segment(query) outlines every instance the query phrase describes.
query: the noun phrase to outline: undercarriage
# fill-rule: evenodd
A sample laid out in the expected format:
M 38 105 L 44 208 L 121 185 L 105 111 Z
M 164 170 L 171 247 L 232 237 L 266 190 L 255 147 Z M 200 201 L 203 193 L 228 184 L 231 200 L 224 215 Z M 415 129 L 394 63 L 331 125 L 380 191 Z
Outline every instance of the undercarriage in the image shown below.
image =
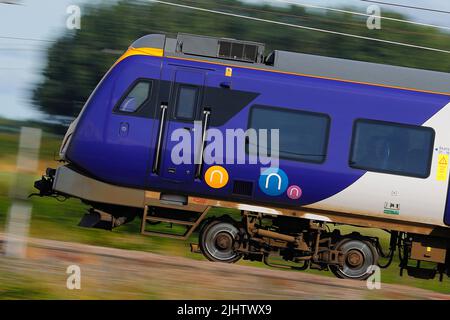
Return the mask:
M 342 234 L 338 225 L 317 221 L 292 217 L 270 215 L 242 210 L 240 217 L 226 215 L 207 217 L 211 207 L 197 214 L 193 211 L 172 209 L 152 206 L 145 209 L 142 215 L 141 233 L 145 235 L 159 236 L 191 241 L 198 232 L 198 242 L 191 244 L 191 252 L 201 253 L 210 261 L 226 263 L 234 263 L 240 260 L 258 261 L 272 267 L 297 270 L 312 269 L 330 271 L 339 278 L 362 280 L 369 278 L 378 268 L 383 269 L 391 265 L 397 252 L 401 276 L 405 271 L 409 276 L 425 279 L 433 279 L 437 274 L 442 282 L 444 275 L 450 276 L 450 259 L 446 253 L 450 248 L 448 241 L 438 238 L 433 238 L 393 231 L 389 231 L 390 235 L 389 251 L 384 251 L 377 237 L 366 236 L 356 232 Z M 121 210 L 116 209 L 113 215 L 96 208 L 84 216 L 80 226 L 106 229 L 110 230 L 134 219 L 131 215 L 120 215 Z M 97 219 L 95 224 L 86 222 Z M 107 211 L 111 208 L 101 206 Z
M 49 170 L 42 180 L 36 182 L 36 186 L 41 192 L 37 195 L 64 198 L 74 196 L 92 207 L 80 222 L 80 226 L 111 230 L 133 220 L 137 217 L 141 217 L 141 234 L 193 241 L 191 251 L 201 253 L 209 260 L 218 262 L 233 263 L 241 259 L 262 262 L 273 267 L 301 270 L 310 269 L 329 270 L 341 278 L 364 280 L 370 277 L 379 268 L 387 268 L 395 261 L 400 268 L 400 274 L 406 273 L 410 276 L 425 279 L 433 279 L 437 274 L 442 282 L 444 275 L 450 276 L 450 241 L 447 230 L 432 229 L 430 234 L 418 234 L 415 230 L 426 232 L 427 229 L 415 227 L 407 231 L 408 226 L 398 225 L 391 228 L 388 220 L 377 228 L 390 233 L 389 250 L 383 250 L 378 238 L 364 235 L 356 232 L 342 234 L 339 226 L 350 225 L 345 221 L 330 221 L 304 218 L 301 211 L 291 211 L 290 215 L 277 213 L 266 207 L 249 206 L 252 210 L 237 210 L 242 206 L 237 203 L 210 199 L 117 187 L 88 178 L 62 167 L 67 181 L 58 179 L 53 170 Z M 225 208 L 225 212 L 233 211 L 233 214 L 210 214 L 213 208 Z M 355 219 L 351 225 L 366 227 L 370 223 Z M 198 241 L 194 241 L 194 232 L 198 232 Z M 326 215 L 314 215 L 328 219 Z M 86 190 L 96 190 L 95 194 Z
M 242 212 L 242 219 L 239 223 L 227 216 L 212 219 L 205 224 L 199 233 L 199 245 L 191 245 L 194 251 L 198 249 L 208 260 L 223 262 L 235 262 L 240 259 L 256 261 L 261 261 L 270 266 L 300 270 L 308 269 L 329 270 L 340 278 L 363 280 L 371 276 L 377 268 L 386 268 L 390 266 L 398 249 L 399 256 L 399 265 L 401 274 L 406 270 L 409 276 L 425 279 L 431 279 L 438 275 L 441 282 L 445 274 L 450 277 L 450 259 L 446 252 L 450 250 L 449 242 L 444 239 L 426 237 L 410 234 L 391 231 L 389 250 L 386 254 L 382 248 L 378 238 L 365 236 L 355 232 L 343 235 L 337 227 L 330 232 L 330 226 L 324 222 L 280 216 L 271 216 L 249 212 Z M 272 257 L 280 256 L 287 264 L 272 263 Z M 423 263 L 427 263 L 427 267 L 421 267 Z M 380 258 L 386 261 L 382 265 Z
M 289 268 L 299 270 L 311 269 L 330 270 L 337 276 L 342 278 L 365 279 L 373 273 L 371 267 L 378 264 L 378 254 L 376 248 L 376 239 L 362 236 L 356 233 L 342 236 L 337 228 L 331 231 L 325 223 L 321 222 L 282 216 L 271 216 L 249 212 L 242 212 L 242 219 L 239 223 L 226 216 L 215 219 L 206 223 L 199 233 L 199 249 L 210 261 L 234 262 L 240 259 L 255 261 L 261 261 L 272 267 Z M 286 263 L 274 262 L 280 259 Z

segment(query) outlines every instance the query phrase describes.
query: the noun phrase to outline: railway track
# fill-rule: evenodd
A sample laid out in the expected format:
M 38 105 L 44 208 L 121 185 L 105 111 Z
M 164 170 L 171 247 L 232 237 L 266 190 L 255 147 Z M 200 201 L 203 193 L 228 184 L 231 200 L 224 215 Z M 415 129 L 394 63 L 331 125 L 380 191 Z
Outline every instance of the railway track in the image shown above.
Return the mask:
M 135 251 L 42 239 L 30 238 L 28 242 L 27 258 L 22 260 L 0 256 L 0 283 L 7 287 L 0 289 L 0 298 L 10 298 L 11 286 L 28 288 L 32 284 L 34 295 L 38 290 L 44 297 L 70 299 L 267 299 L 441 299 L 450 300 L 450 295 L 399 285 L 383 284 L 379 290 L 368 290 L 365 282 L 338 279 L 307 273 L 261 268 L 237 264 L 233 265 L 201 261 L 180 257 L 166 256 L 147 252 Z M 66 288 L 67 277 L 66 270 L 69 265 L 78 265 L 81 269 L 81 290 L 70 290 Z M 0 243 L 4 241 L 4 236 L 0 234 Z M 23 298 L 27 298 L 25 289 L 24 294 Z

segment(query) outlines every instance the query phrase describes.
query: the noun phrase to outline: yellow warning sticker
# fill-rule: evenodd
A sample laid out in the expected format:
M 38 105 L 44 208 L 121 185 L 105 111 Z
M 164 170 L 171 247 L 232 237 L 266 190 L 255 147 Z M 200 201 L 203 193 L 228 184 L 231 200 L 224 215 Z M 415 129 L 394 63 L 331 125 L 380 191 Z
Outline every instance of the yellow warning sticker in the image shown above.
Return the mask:
M 439 154 L 438 157 L 438 162 L 436 176 L 436 180 L 441 181 L 445 181 L 447 178 L 448 167 L 449 155 L 445 154 Z
M 230 77 L 232 76 L 232 70 L 233 72 L 232 68 L 228 67 L 227 67 L 225 72 L 225 76 Z

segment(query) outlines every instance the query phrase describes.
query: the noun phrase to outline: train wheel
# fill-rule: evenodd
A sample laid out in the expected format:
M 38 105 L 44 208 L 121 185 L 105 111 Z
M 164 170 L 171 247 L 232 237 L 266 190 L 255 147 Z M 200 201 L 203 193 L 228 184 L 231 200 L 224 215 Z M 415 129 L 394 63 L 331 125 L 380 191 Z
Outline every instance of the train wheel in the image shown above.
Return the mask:
M 200 248 L 203 254 L 208 260 L 218 262 L 233 263 L 237 261 L 241 258 L 241 255 L 235 251 L 235 244 L 239 237 L 239 229 L 231 222 L 219 220 L 213 220 L 202 229 L 199 236 L 199 240 Z
M 368 278 L 373 272 L 369 267 L 371 266 L 378 265 L 378 253 L 372 244 L 366 241 L 354 239 L 344 239 L 337 244 L 336 249 L 342 251 L 344 255 L 344 267 L 336 266 L 330 266 L 331 271 L 338 277 L 347 279 L 364 280 Z

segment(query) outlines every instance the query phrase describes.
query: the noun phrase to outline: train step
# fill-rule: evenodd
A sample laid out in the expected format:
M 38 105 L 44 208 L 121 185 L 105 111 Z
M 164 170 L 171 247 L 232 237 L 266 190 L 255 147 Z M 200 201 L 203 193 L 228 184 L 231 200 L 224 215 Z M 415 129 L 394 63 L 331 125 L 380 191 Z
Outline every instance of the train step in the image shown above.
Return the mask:
M 437 271 L 438 270 L 432 269 L 428 269 L 424 268 L 407 266 L 405 268 L 409 276 L 421 279 L 434 279 L 436 275 Z
M 88 228 L 94 228 L 108 230 L 112 230 L 114 226 L 114 219 L 111 215 L 98 211 L 94 210 L 90 210 L 90 212 L 85 214 L 82 218 L 78 225 L 78 226 Z
M 209 211 L 210 207 L 206 207 L 202 212 L 188 211 L 181 210 L 178 208 L 157 208 L 147 205 L 146 204 L 144 211 L 141 227 L 141 234 L 146 235 L 154 235 L 168 238 L 185 240 L 189 238 L 195 229 L 198 227 Z M 186 227 L 183 233 L 167 232 L 155 229 L 154 226 L 160 223 L 170 224 L 170 228 L 175 225 Z M 152 230 L 149 230 L 149 226 L 153 226 Z

